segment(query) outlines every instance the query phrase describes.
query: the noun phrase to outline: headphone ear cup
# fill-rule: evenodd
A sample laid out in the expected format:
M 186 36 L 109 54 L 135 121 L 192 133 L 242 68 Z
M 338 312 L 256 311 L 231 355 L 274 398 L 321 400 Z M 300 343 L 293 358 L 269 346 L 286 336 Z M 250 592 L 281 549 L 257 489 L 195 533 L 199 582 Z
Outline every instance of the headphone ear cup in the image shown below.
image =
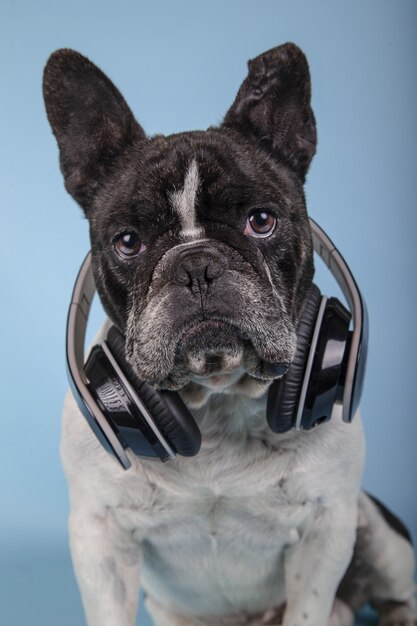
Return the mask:
M 112 354 L 135 391 L 145 405 L 161 432 L 176 453 L 185 456 L 192 456 L 198 453 L 201 445 L 201 433 L 194 419 L 177 392 L 156 390 L 148 383 L 140 379 L 133 371 L 126 358 L 125 351 L 125 336 L 113 325 L 108 331 L 107 342 Z
M 270 427 L 276 433 L 286 432 L 293 427 L 297 409 L 312 337 L 322 297 L 319 288 L 313 283 L 308 298 L 298 324 L 297 331 L 297 346 L 295 355 L 288 371 L 283 377 L 273 382 L 268 392 L 267 407 L 267 420 Z

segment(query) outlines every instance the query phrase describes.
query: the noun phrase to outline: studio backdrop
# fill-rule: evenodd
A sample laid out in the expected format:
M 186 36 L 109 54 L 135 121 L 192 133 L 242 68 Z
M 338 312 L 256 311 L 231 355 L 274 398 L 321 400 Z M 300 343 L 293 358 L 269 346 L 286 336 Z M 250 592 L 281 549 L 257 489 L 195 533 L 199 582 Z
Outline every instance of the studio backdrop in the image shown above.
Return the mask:
M 115 82 L 148 135 L 205 128 L 221 122 L 247 72 L 245 61 L 287 40 L 297 43 L 308 56 L 312 78 L 313 104 L 318 126 L 318 149 L 306 182 L 307 208 L 344 254 L 366 299 L 370 318 L 369 360 L 362 405 L 368 451 L 363 485 L 398 513 L 417 539 L 416 446 L 417 436 L 416 331 L 416 247 L 417 37 L 417 3 L 413 0 L 320 1 L 302 0 L 165 0 L 71 0 L 2 0 L 0 5 L 1 243 L 1 410 L 2 440 L 0 483 L 0 610 L 2 623 L 12 626 L 66 626 L 83 623 L 81 604 L 72 573 L 67 543 L 67 489 L 59 459 L 60 417 L 63 397 L 67 386 L 64 361 L 64 342 L 67 308 L 77 270 L 89 246 L 88 227 L 80 209 L 64 190 L 56 143 L 46 119 L 41 89 L 43 67 L 52 50 L 70 46 L 90 58 Z M 336 289 L 317 261 L 318 280 L 324 292 L 334 293 Z M 91 330 L 96 331 L 103 315 L 96 305 Z

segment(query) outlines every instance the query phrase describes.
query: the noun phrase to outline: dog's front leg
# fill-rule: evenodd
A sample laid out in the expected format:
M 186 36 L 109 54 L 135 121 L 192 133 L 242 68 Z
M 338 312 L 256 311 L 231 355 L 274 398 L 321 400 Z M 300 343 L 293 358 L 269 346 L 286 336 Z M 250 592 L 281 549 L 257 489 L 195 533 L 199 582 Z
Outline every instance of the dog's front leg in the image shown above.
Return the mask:
M 321 508 L 317 514 L 312 525 L 298 544 L 288 549 L 285 555 L 285 576 L 287 607 L 284 615 L 283 626 L 326 626 L 328 623 L 337 587 L 351 559 L 354 544 L 357 519 L 357 504 L 351 500 L 347 501 L 333 501 L 331 506 Z
M 89 512 L 78 510 L 72 510 L 69 523 L 71 552 L 75 571 L 81 593 L 88 626 L 134 626 L 136 617 L 139 588 L 139 564 L 140 558 L 138 545 L 133 542 L 130 534 L 120 529 L 114 524 L 110 511 Z

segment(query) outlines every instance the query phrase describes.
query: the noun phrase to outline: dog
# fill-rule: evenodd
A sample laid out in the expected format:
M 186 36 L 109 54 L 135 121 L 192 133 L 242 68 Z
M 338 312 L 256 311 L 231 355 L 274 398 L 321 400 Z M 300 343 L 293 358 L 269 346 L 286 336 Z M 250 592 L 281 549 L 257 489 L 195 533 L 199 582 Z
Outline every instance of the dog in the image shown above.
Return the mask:
M 62 459 L 69 485 L 71 508 L 69 524 L 72 558 L 89 626 L 134 626 L 140 585 L 145 593 L 147 606 L 156 626 L 258 626 L 268 624 L 287 626 L 352 626 L 355 610 L 369 601 L 378 609 L 381 626 L 415 626 L 413 569 L 414 559 L 408 531 L 390 511 L 360 489 L 364 455 L 364 436 L 359 412 L 351 424 L 344 423 L 336 405 L 331 420 L 307 432 L 293 430 L 280 434 L 271 431 L 265 418 L 267 392 L 274 379 L 285 374 L 295 355 L 299 320 L 312 286 L 314 270 L 312 240 L 302 185 L 316 149 L 316 124 L 310 101 L 310 75 L 306 57 L 296 45 L 289 43 L 263 53 L 248 63 L 249 72 L 221 125 L 205 130 L 148 138 L 114 85 L 93 63 L 75 51 L 63 49 L 52 54 L 44 71 L 44 94 L 48 118 L 60 149 L 60 163 L 67 190 L 83 209 L 90 225 L 92 260 L 97 290 L 108 317 L 125 335 L 125 358 L 132 372 L 158 389 L 177 390 L 194 416 L 202 435 L 201 451 L 191 459 L 178 456 L 167 463 L 139 457 L 129 450 L 130 470 L 121 469 L 94 436 L 69 392 L 63 411 Z

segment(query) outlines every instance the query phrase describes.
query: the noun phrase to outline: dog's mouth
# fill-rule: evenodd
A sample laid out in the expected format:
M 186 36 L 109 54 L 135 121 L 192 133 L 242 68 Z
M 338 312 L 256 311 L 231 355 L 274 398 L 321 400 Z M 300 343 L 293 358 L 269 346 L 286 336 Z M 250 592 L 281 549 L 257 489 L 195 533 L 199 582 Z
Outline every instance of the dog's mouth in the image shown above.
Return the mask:
M 271 381 L 285 374 L 294 355 L 296 335 L 286 315 L 272 306 L 261 310 L 230 285 L 229 300 L 224 294 L 217 304 L 206 305 L 204 312 L 192 302 L 179 307 L 177 298 L 171 296 L 159 299 L 138 316 L 133 308 L 126 335 L 126 354 L 137 375 L 158 388 L 178 391 L 191 382 L 221 390 L 242 378 L 248 376 L 261 382 Z
M 177 345 L 176 358 L 188 372 L 190 379 L 198 383 L 217 388 L 227 386 L 235 382 L 247 372 L 256 378 L 267 379 L 272 379 L 282 375 L 286 372 L 289 366 L 289 362 L 270 363 L 260 360 L 254 349 L 250 339 L 240 327 L 228 320 L 218 319 L 207 319 L 192 323 L 185 329 Z
M 208 319 L 196 322 L 186 328 L 178 343 L 177 350 L 177 357 L 186 367 L 192 377 L 211 377 L 232 374 L 241 368 L 243 364 L 245 343 L 247 340 L 236 326 L 227 321 L 214 319 Z

